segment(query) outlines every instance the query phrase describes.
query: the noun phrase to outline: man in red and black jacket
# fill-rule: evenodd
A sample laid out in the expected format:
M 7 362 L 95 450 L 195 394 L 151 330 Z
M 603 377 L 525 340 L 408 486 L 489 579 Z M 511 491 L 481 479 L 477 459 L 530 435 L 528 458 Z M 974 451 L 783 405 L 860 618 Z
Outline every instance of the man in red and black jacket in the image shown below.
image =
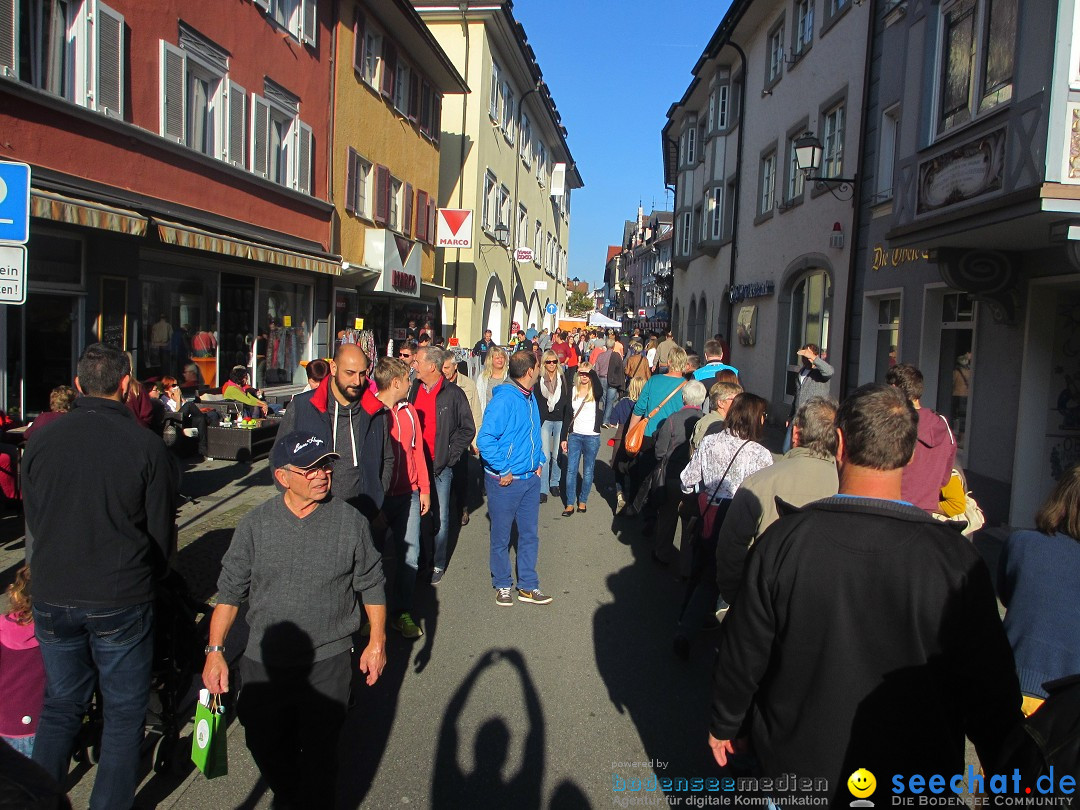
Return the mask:
M 331 496 L 345 499 L 373 523 L 377 518 L 382 529 L 381 512 L 385 493 L 391 484 L 394 460 L 386 409 L 370 389 L 368 377 L 370 360 L 360 347 L 354 344 L 342 344 L 330 364 L 331 372 L 316 389 L 296 395 L 287 409 L 278 432 L 278 441 L 294 431 L 331 435 L 332 451 L 340 456 L 334 463 L 331 481 Z

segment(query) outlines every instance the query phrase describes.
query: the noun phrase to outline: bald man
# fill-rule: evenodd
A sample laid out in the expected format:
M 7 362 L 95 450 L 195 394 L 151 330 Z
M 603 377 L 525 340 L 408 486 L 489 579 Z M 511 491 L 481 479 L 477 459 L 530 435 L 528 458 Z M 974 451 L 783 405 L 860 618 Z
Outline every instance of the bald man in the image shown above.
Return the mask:
M 373 523 L 378 537 L 385 524 L 381 512 L 385 493 L 390 484 L 393 470 L 393 455 L 387 422 L 388 412 L 369 386 L 370 360 L 360 347 L 353 344 L 342 344 L 330 363 L 330 373 L 315 390 L 296 395 L 288 407 L 278 432 L 278 441 L 295 431 L 332 436 L 332 451 L 339 455 L 333 466 L 331 481 L 331 495 L 348 501 Z

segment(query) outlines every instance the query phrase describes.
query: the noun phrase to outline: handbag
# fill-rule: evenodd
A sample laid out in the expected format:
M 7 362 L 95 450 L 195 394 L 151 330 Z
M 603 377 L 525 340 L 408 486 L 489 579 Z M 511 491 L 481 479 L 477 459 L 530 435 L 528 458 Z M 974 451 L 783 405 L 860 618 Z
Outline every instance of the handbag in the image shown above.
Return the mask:
M 986 521 L 985 514 L 966 486 L 966 480 L 962 472 L 958 469 L 954 468 L 949 482 L 941 493 L 946 494 L 945 490 L 949 490 L 950 499 L 939 502 L 939 508 L 943 509 L 943 513 L 934 512 L 932 516 L 943 522 L 962 523 L 967 524 L 960 532 L 970 539 L 974 534 L 985 526 Z M 960 501 L 961 494 L 963 498 L 963 511 L 956 512 L 949 502 Z M 947 505 L 949 511 L 944 511 Z
M 663 407 L 677 393 L 686 385 L 688 381 L 684 381 L 675 389 L 657 406 L 626 432 L 624 440 L 624 448 L 629 455 L 635 455 L 640 452 L 648 423 Z
M 191 761 L 209 779 L 227 775 L 228 770 L 226 717 L 218 695 L 209 695 L 208 690 L 202 689 L 196 707 L 192 744 Z

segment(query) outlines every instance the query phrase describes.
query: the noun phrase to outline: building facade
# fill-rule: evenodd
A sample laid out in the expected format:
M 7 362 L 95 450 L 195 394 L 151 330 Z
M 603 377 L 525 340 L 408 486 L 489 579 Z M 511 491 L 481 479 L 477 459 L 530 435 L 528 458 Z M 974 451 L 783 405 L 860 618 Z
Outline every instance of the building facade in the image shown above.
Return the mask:
M 1040 20 L 1037 26 L 1020 25 L 1017 0 L 956 0 L 935 5 L 907 1 L 876 8 L 861 186 L 859 233 L 847 386 L 879 377 L 893 360 L 918 364 L 927 380 L 923 402 L 948 417 L 959 446 L 958 456 L 991 520 L 1031 527 L 1036 510 L 1064 470 L 1080 461 L 1080 392 L 1076 326 L 1080 319 L 1080 218 L 1080 9 L 1075 2 L 1035 2 L 1024 7 L 1024 20 Z
M 408 0 L 341 0 L 337 19 L 334 132 L 334 198 L 333 249 L 341 255 L 343 272 L 334 289 L 332 329 L 336 340 L 351 339 L 350 331 L 370 330 L 380 351 L 405 338 L 410 324 L 421 330 L 428 323 L 435 334 L 443 332 L 441 297 L 446 290 L 441 275 L 436 276 L 435 230 L 438 199 L 443 97 L 467 93 L 469 88 Z
M 260 386 L 288 385 L 303 374 L 298 362 L 327 347 L 327 301 L 341 262 L 330 251 L 329 161 L 331 1 L 281 0 L 223 4 L 201 0 L 143 3 L 124 0 L 43 3 L 8 0 L 0 5 L 0 123 L 5 134 L 6 158 L 31 165 L 31 212 L 27 304 L 0 308 L 0 335 L 7 358 L 1 391 L 5 409 L 25 417 L 47 408 L 50 388 L 72 382 L 76 358 L 86 344 L 102 339 L 131 352 L 137 376 L 180 375 L 182 358 L 194 355 L 204 381 L 218 384 L 235 364 L 250 366 Z
M 699 344 L 716 332 L 728 339 L 745 388 L 771 400 L 774 418 L 783 421 L 793 399 L 799 367 L 795 352 L 806 343 L 818 344 L 831 363 L 842 367 L 853 223 L 852 183 L 839 181 L 853 177 L 859 146 L 870 7 L 847 0 L 743 0 L 732 5 L 693 70 L 694 79 L 669 113 L 663 137 L 666 182 L 675 186 L 673 325 L 678 337 Z M 820 165 L 812 176 L 798 168 L 794 143 L 806 133 L 816 137 L 821 146 Z
M 497 341 L 506 341 L 511 331 L 532 325 L 553 327 L 564 310 L 571 192 L 583 183 L 568 147 L 566 131 L 520 24 L 514 19 L 509 0 L 482 1 L 413 0 L 414 5 L 473 93 L 446 97 L 443 102 L 439 207 L 473 210 L 472 248 L 444 248 L 437 271 L 449 289 L 443 298 L 443 320 L 463 345 L 471 345 L 489 328 Z

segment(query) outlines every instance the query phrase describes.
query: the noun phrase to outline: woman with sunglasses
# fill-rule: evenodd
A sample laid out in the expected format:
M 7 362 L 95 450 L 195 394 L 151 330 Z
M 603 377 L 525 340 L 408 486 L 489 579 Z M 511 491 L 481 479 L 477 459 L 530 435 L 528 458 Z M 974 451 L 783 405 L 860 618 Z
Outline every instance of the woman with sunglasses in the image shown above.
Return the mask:
M 566 506 L 562 514 L 564 518 L 573 515 L 576 510 L 585 513 L 588 496 L 593 482 L 595 460 L 599 450 L 602 418 L 602 387 L 598 378 L 588 363 L 581 363 L 563 427 L 561 448 L 567 454 L 566 491 Z M 583 461 L 582 480 L 580 495 L 577 488 L 578 465 Z
M 543 467 L 541 473 L 541 502 L 546 502 L 548 492 L 557 498 L 560 494 L 559 484 L 560 474 L 558 460 L 560 442 L 567 409 L 570 399 L 571 386 L 561 372 L 558 355 L 551 349 L 542 354 L 541 372 L 534 389 L 534 394 L 539 410 L 541 421 L 541 445 L 544 456 Z

